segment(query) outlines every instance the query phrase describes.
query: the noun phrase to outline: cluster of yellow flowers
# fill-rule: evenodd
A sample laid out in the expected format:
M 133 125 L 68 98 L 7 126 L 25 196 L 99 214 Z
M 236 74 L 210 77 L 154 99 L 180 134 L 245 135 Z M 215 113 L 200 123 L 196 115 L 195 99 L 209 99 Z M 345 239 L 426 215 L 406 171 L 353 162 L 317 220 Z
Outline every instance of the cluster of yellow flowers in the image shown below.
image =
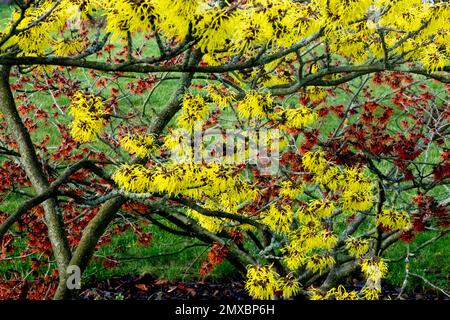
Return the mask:
M 298 196 L 303 193 L 303 186 L 299 185 L 294 186 L 293 182 L 288 180 L 281 182 L 281 186 L 279 194 L 281 196 L 292 199 L 297 199 Z
M 338 238 L 332 231 L 327 228 L 327 221 L 337 212 L 342 209 L 352 213 L 371 209 L 373 204 L 373 183 L 363 173 L 359 168 L 342 168 L 327 160 L 323 151 L 311 151 L 305 153 L 302 158 L 303 168 L 314 176 L 311 181 L 303 184 L 299 187 L 294 186 L 293 182 L 289 180 L 282 182 L 280 191 L 283 201 L 294 200 L 304 196 L 303 191 L 310 184 L 317 185 L 327 191 L 326 195 L 321 194 L 321 198 L 300 202 L 297 211 L 293 213 L 294 204 L 281 204 L 275 203 L 271 205 L 269 209 L 262 213 L 262 223 L 266 224 L 269 228 L 287 238 L 287 244 L 281 248 L 282 260 L 288 268 L 294 272 L 302 267 L 315 273 L 321 273 L 329 269 L 336 263 L 332 251 L 338 243 Z M 360 258 L 364 257 L 369 250 L 369 241 L 365 239 L 358 239 L 350 237 L 345 242 L 346 247 L 350 254 Z M 332 290 L 324 295 L 320 293 L 320 298 L 349 299 L 358 299 L 356 292 L 348 292 L 341 286 Z M 369 277 L 374 280 L 374 275 Z
M 89 94 L 79 91 L 74 96 L 69 111 L 70 115 L 74 117 L 72 124 L 71 134 L 75 140 L 81 143 L 92 141 L 107 123 L 106 116 L 109 114 L 106 109 L 100 97 Z
M 201 227 L 213 233 L 219 233 L 223 228 L 226 221 L 226 219 L 215 217 L 210 216 L 206 216 L 192 209 L 188 209 L 187 214 L 198 222 Z
M 303 155 L 302 160 L 303 166 L 312 173 L 314 174 L 314 181 L 324 186 L 333 191 L 337 190 L 339 188 L 341 189 L 340 198 L 343 209 L 351 211 L 360 211 L 369 210 L 373 204 L 373 183 L 366 177 L 360 169 L 356 168 L 346 168 L 342 172 L 335 166 L 325 159 L 324 152 L 319 151 L 315 152 L 308 152 Z
M 194 164 L 184 164 L 170 163 L 163 166 L 155 165 L 149 168 L 142 165 L 124 165 L 115 172 L 113 178 L 120 187 L 127 191 L 136 193 L 164 192 L 174 195 L 178 195 L 182 192 L 200 198 L 205 192 L 209 193 L 213 192 L 218 193 L 234 190 L 235 192 L 240 187 L 244 188 L 243 182 L 239 175 L 235 174 L 234 168 L 230 166 L 227 167 L 216 164 L 212 164 L 205 166 Z
M 235 99 L 232 93 L 224 87 L 220 87 L 215 85 L 210 85 L 207 87 L 207 91 L 208 95 L 214 103 L 216 105 L 221 108 L 224 108 L 229 106 Z
M 313 178 L 313 181 L 318 184 L 322 186 L 325 186 L 332 191 L 334 191 L 340 186 L 340 182 L 341 182 L 343 178 L 343 175 L 337 166 L 329 166 L 328 168 L 319 174 L 315 174 Z
M 164 141 L 163 148 L 168 150 L 180 163 L 188 163 L 193 161 L 194 157 L 193 151 L 191 147 L 191 143 L 192 137 L 190 134 L 190 132 L 185 129 L 179 128 L 173 129 L 169 128 L 168 134 L 164 136 L 163 141 Z
M 361 263 L 361 269 L 366 279 L 366 283 L 359 293 L 356 290 L 348 291 L 341 285 L 336 288 L 333 288 L 326 292 L 322 292 L 320 289 L 312 287 L 307 291 L 311 300 L 326 300 L 330 299 L 341 300 L 359 300 L 363 298 L 367 300 L 373 300 L 378 299 L 381 292 L 381 279 L 387 274 L 387 265 L 385 261 L 377 257 L 373 258 L 363 259 Z
M 388 266 L 386 262 L 382 259 L 378 257 L 372 257 L 374 258 L 364 259 L 361 263 L 361 269 L 363 273 L 366 278 L 366 283 L 361 291 L 364 296 L 366 300 L 373 300 L 378 299 L 381 292 L 381 279 L 386 275 L 388 270 Z
M 267 300 L 271 298 L 277 288 L 278 282 L 277 278 L 280 276 L 276 273 L 272 266 L 252 266 L 247 267 L 247 279 L 245 287 L 251 296 L 256 299 L 262 299 Z
M 337 238 L 331 231 L 324 229 L 320 223 L 316 222 L 312 222 L 301 226 L 288 234 L 289 244 L 282 248 L 283 260 L 291 271 L 295 271 L 302 266 L 305 266 L 313 272 L 320 271 L 320 272 L 332 266 L 335 262 L 333 258 L 327 253 L 337 244 Z
M 157 147 L 155 144 L 155 138 L 151 135 L 130 134 L 126 135 L 120 139 L 120 144 L 123 149 L 129 152 L 137 155 L 138 157 L 145 158 L 151 155 L 151 154 Z
M 283 291 L 283 297 L 287 299 L 297 294 L 300 290 L 300 285 L 297 279 L 292 274 L 288 274 L 286 277 L 282 277 L 274 270 L 272 265 L 265 266 L 253 265 L 247 266 L 247 280 L 245 286 L 246 289 L 253 298 L 267 300 L 272 298 L 276 291 Z
M 72 39 L 59 39 L 54 43 L 53 47 L 55 51 L 55 54 L 59 56 L 65 56 L 72 55 L 80 53 L 86 48 L 86 44 L 84 40 L 76 38 Z
M 34 21 L 38 19 L 46 13 L 52 6 L 53 1 L 44 1 L 38 5 L 32 3 L 23 18 L 19 9 L 15 11 L 14 10 L 11 21 L 6 27 L 3 33 L 8 34 L 14 25 L 18 23 L 17 28 L 19 30 L 24 30 L 12 37 L 4 44 L 2 49 L 18 45 L 21 50 L 21 54 L 26 55 L 33 55 L 38 56 L 43 54 L 46 48 L 51 47 L 52 39 L 51 33 L 60 29 L 64 23 L 63 16 L 61 10 L 55 10 L 55 13 L 39 22 L 35 27 L 28 27 L 33 25 Z
M 381 225 L 387 227 L 391 229 L 398 230 L 408 229 L 411 225 L 411 217 L 407 212 L 403 211 L 397 211 L 384 209 L 377 217 L 377 225 Z
M 325 88 L 316 86 L 311 86 L 306 88 L 303 90 L 303 94 L 306 98 L 307 97 L 313 101 L 315 101 L 323 99 L 327 97 L 327 93 Z
M 362 257 L 368 252 L 369 248 L 369 241 L 365 239 L 359 239 L 351 237 L 349 237 L 346 241 L 346 247 L 350 254 L 355 256 L 359 258 Z
M 308 291 L 309 296 L 311 300 L 327 300 L 331 299 L 340 300 L 359 300 L 359 296 L 357 291 L 353 290 L 351 291 L 347 291 L 344 286 L 341 285 L 336 288 L 333 288 L 324 293 L 321 292 L 320 289 L 312 287 Z
M 306 2 L 283 0 L 252 0 L 221 7 L 221 2 L 205 0 L 120 0 L 116 1 L 100 0 L 81 1 L 75 0 L 63 0 L 48 14 L 53 7 L 54 1 L 46 0 L 33 4 L 26 10 L 25 15 L 17 27 L 21 31 L 9 40 L 2 49 L 18 45 L 24 55 L 43 55 L 50 52 L 53 42 L 58 48 L 62 43 L 53 41 L 64 33 L 65 22 L 75 19 L 86 19 L 94 9 L 106 17 L 105 31 L 113 34 L 113 38 L 124 38 L 129 34 L 140 32 L 149 33 L 157 31 L 168 39 L 184 40 L 190 33 L 197 41 L 197 45 L 211 63 L 227 61 L 234 55 L 243 53 L 248 56 L 254 55 L 259 48 L 264 47 L 273 52 L 293 45 L 303 39 L 324 30 L 324 38 L 328 43 L 330 51 L 356 63 L 363 63 L 372 57 L 383 58 L 386 46 L 393 54 L 401 55 L 412 61 L 421 63 L 429 72 L 440 71 L 449 61 L 450 28 L 447 23 L 450 19 L 449 3 L 444 1 L 400 0 L 393 1 L 381 0 L 359 0 L 349 1 L 327 0 L 314 0 Z M 270 72 L 264 81 L 281 83 L 289 80 Z M 22 13 L 18 10 L 13 15 L 12 20 L 1 34 L 6 35 Z M 405 34 L 411 37 L 401 42 Z M 70 52 L 75 48 L 73 43 Z M 33 25 L 34 20 L 40 21 Z M 77 49 L 83 48 L 77 44 Z
M 174 196 L 184 195 L 203 202 L 202 206 L 206 209 L 214 211 L 237 212 L 242 203 L 253 201 L 259 197 L 259 191 L 242 178 L 235 167 L 216 164 L 214 163 L 206 165 L 187 163 L 167 163 L 163 165 L 155 165 L 148 167 L 141 165 L 122 165 L 114 174 L 112 178 L 120 188 L 128 192 L 144 194 L 148 193 L 167 194 Z M 191 210 L 190 214 L 202 225 L 210 231 L 217 232 L 221 230 L 226 220 L 212 218 Z
M 148 169 L 142 165 L 122 165 L 114 174 L 112 177 L 119 187 L 124 190 L 129 192 L 138 193 L 148 193 L 156 191 L 153 184 L 153 170 Z
M 296 128 L 300 129 L 310 125 L 314 123 L 317 118 L 317 113 L 311 110 L 307 106 L 301 105 L 295 108 L 282 109 L 274 113 L 273 118 L 278 121 L 279 121 L 281 125 L 280 128 Z
M 193 130 L 195 126 L 199 124 L 207 118 L 208 112 L 208 107 L 204 100 L 202 96 L 198 95 L 194 95 L 190 93 L 188 93 L 183 96 L 181 113 L 178 118 L 177 122 L 180 127 L 189 130 Z
M 262 218 L 262 222 L 270 228 L 273 231 L 286 234 L 289 232 L 294 219 L 294 213 L 291 207 L 287 205 L 284 205 L 280 207 L 276 204 L 272 204 L 269 209 L 265 211 L 261 214 Z
M 335 264 L 335 260 L 334 259 L 331 255 L 327 254 L 314 254 L 308 258 L 307 265 L 306 264 L 307 268 L 308 269 L 315 273 L 316 272 L 322 272 L 322 271 L 330 268 Z
M 246 119 L 255 119 L 260 120 L 266 118 L 273 110 L 273 101 L 270 94 L 264 94 L 256 92 L 247 93 L 244 99 L 238 103 L 237 108 L 238 111 L 241 116 Z
M 151 31 L 157 18 L 156 12 L 153 0 L 144 0 L 136 1 L 128 0 L 108 1 L 102 0 L 100 1 L 103 5 L 107 19 L 106 31 L 113 34 L 113 38 L 120 37 L 126 37 L 128 32 L 133 33 L 140 31 L 146 32 Z
M 325 156 L 324 152 L 320 151 L 318 151 L 314 152 L 310 151 L 305 153 L 302 157 L 302 163 L 306 170 L 308 170 L 308 171 L 316 174 L 320 174 L 324 172 L 328 163 L 325 157 Z
M 345 170 L 343 182 L 343 191 L 341 197 L 342 205 L 344 209 L 352 211 L 363 211 L 371 209 L 373 202 L 373 190 L 374 184 L 357 168 L 349 168 Z
M 304 223 L 315 222 L 320 220 L 325 219 L 331 216 L 335 208 L 335 204 L 331 201 L 326 199 L 320 200 L 313 200 L 309 202 L 305 208 L 300 208 L 297 212 L 299 220 Z
M 174 38 L 182 40 L 187 36 L 192 25 L 196 25 L 196 16 L 198 17 L 203 14 L 209 9 L 212 8 L 208 5 L 208 1 L 198 0 L 154 0 L 155 5 L 159 16 L 159 29 L 169 38 Z
M 240 32 L 235 24 L 236 20 L 236 11 L 230 11 L 226 8 L 220 8 L 214 5 L 210 10 L 204 11 L 202 15 L 197 15 L 195 18 L 196 23 L 193 32 L 200 37 L 199 38 L 198 47 L 205 53 L 213 53 L 216 51 L 227 47 L 227 42 L 233 37 L 235 32 Z

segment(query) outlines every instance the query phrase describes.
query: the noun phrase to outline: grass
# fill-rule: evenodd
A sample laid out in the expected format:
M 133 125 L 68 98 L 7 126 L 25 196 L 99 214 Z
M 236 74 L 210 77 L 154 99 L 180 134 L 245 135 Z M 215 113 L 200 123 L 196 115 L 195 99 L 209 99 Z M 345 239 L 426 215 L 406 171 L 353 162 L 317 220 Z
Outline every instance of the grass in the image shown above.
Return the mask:
M 90 265 L 86 272 L 87 278 L 94 274 L 96 279 L 101 280 L 106 279 L 112 276 L 136 274 L 150 274 L 158 278 L 162 278 L 170 280 L 184 280 L 188 281 L 200 278 L 198 272 L 209 248 L 199 241 L 193 239 L 180 237 L 162 230 L 152 225 L 148 225 L 143 230 L 150 232 L 154 235 L 152 242 L 149 246 L 144 246 L 138 243 L 137 237 L 132 231 L 128 231 L 120 236 L 112 238 L 111 244 L 103 247 L 97 252 L 93 262 Z M 210 280 L 214 280 L 233 275 L 233 268 L 227 261 L 208 276 Z M 103 265 L 104 257 L 112 253 L 110 252 L 116 252 L 114 257 L 119 263 L 118 267 L 113 269 L 105 269 Z
M 410 272 L 421 275 L 434 284 L 446 290 L 450 290 L 450 238 L 448 235 L 428 246 L 424 248 L 417 254 L 410 258 Z M 389 264 L 389 272 L 386 281 L 397 286 L 401 286 L 405 276 L 405 262 L 403 258 L 402 260 L 395 262 Z M 407 249 L 407 244 L 400 242 L 392 247 L 387 253 L 386 257 L 393 260 L 406 255 Z M 410 249 L 412 253 L 421 244 L 433 238 L 438 233 L 430 231 L 417 235 L 417 238 L 410 245 Z M 423 288 L 431 288 L 424 281 L 416 277 L 410 277 L 408 284 L 408 289 L 413 290 Z
M 143 274 L 151 274 L 157 278 L 163 278 L 171 280 L 183 280 L 187 281 L 199 279 L 198 271 L 206 255 L 208 247 L 200 246 L 200 242 L 192 239 L 178 236 L 168 233 L 152 225 L 144 225 L 144 231 L 153 233 L 153 240 L 149 246 L 142 246 L 133 232 L 127 231 L 121 235 L 112 237 L 111 243 L 102 247 L 96 254 L 85 275 L 87 281 L 94 279 L 101 280 L 120 275 Z M 433 283 L 446 289 L 450 289 L 449 279 L 450 269 L 450 236 L 442 238 L 415 255 L 411 262 L 411 271 L 424 276 Z M 170 80 L 162 83 L 155 91 L 147 105 L 147 114 L 151 114 L 165 104 L 172 94 L 177 81 Z M 18 273 L 23 277 L 29 276 L 30 265 L 17 259 L 0 263 L 0 275 L 8 277 L 14 273 Z M 390 272 L 386 281 L 397 286 L 401 285 L 405 271 L 405 264 L 404 259 L 390 264 Z M 213 271 L 207 278 L 213 280 L 226 279 L 237 275 L 234 269 L 227 261 Z M 16 194 L 10 194 L 0 205 L 0 211 L 13 212 L 24 199 Z M 45 130 L 39 130 L 32 135 L 33 141 L 38 141 L 50 132 L 52 139 L 51 144 L 56 145 L 60 139 L 56 127 L 50 124 Z M 403 243 L 397 243 L 387 253 L 387 258 L 394 259 L 405 254 L 407 245 Z M 47 92 L 36 93 L 33 101 L 39 101 L 40 106 L 51 106 L 55 101 Z M 419 235 L 417 239 L 411 244 L 411 250 L 436 235 L 430 231 Z M 0 6 L 0 25 L 4 24 L 11 12 L 11 8 L 6 6 Z M 112 254 L 119 263 L 116 268 L 110 269 L 104 267 L 104 263 Z M 131 105 L 142 106 L 147 96 L 131 96 Z M 412 278 L 410 282 L 410 289 L 427 286 L 420 279 Z M 345 95 L 337 96 L 333 103 L 347 103 Z M 67 98 L 56 98 L 57 103 L 64 106 L 68 103 Z M 93 146 L 100 151 L 108 151 L 104 145 L 97 143 Z M 80 79 L 84 79 L 83 71 L 79 70 L 72 75 Z M 326 130 L 334 126 L 338 120 L 331 119 L 329 125 L 322 130 Z M 26 245 L 22 242 L 18 242 L 19 248 Z M 127 79 L 119 79 L 121 84 L 125 83 Z M 183 250 L 186 246 L 193 246 L 187 249 Z

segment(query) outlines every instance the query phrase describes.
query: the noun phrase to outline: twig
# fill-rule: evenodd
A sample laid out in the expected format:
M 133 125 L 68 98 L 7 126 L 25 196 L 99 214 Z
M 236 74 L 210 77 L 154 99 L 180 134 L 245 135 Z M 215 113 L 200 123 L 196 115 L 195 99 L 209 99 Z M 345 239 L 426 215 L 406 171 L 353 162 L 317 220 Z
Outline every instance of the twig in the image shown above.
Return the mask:
M 210 245 L 199 243 L 195 244 L 194 244 L 186 246 L 179 250 L 172 252 L 158 254 L 145 256 L 131 257 L 125 257 L 115 258 L 115 259 L 120 261 L 137 260 L 141 260 L 157 258 L 169 256 L 178 254 L 188 249 L 196 247 L 201 247 L 208 246 Z
M 427 284 L 433 288 L 441 292 L 445 295 L 450 298 L 450 293 L 447 292 L 441 288 L 433 284 L 421 275 L 410 272 L 409 274 L 416 277 L 421 279 L 422 280 Z
M 409 243 L 407 246 L 407 253 L 405 259 L 405 277 L 399 294 L 397 298 L 398 299 L 403 299 L 402 297 L 403 293 L 406 288 L 410 274 L 410 262 L 409 257 L 411 256 Z

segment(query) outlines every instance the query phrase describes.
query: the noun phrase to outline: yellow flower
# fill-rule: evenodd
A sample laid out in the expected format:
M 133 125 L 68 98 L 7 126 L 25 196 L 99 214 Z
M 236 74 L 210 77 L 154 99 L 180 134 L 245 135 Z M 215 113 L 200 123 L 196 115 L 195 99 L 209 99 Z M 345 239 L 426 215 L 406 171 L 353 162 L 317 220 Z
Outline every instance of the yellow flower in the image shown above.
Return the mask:
M 199 39 L 197 46 L 205 53 L 213 53 L 224 48 L 229 49 L 230 38 L 231 40 L 237 31 L 238 33 L 242 19 L 235 11 L 231 11 L 226 8 L 220 9 L 217 7 L 214 8 L 204 11 L 201 14 L 197 14 L 195 18 L 196 22 L 194 26 L 194 33 Z
M 252 51 L 256 47 L 265 43 L 269 41 L 273 37 L 273 32 L 272 25 L 269 23 L 267 15 L 265 15 L 263 11 L 258 11 L 252 8 L 250 8 L 242 13 L 242 20 L 239 32 L 235 33 L 234 38 L 232 51 L 236 52 L 245 51 Z
M 326 169 L 320 174 L 315 175 L 313 179 L 314 182 L 322 185 L 327 187 L 331 190 L 334 191 L 338 188 L 340 180 L 342 179 L 342 176 L 338 167 L 334 166 L 331 166 Z
M 297 187 L 294 187 L 293 183 L 290 181 L 284 181 L 281 183 L 280 196 L 287 197 L 292 199 L 296 199 L 299 195 L 303 193 L 303 189 L 301 186 Z
M 127 135 L 123 137 L 120 141 L 120 143 L 123 149 L 131 153 L 135 153 L 138 156 L 142 158 L 146 158 L 156 149 L 154 136 L 148 135 L 144 135 L 134 134 L 132 135 Z
M 364 259 L 362 260 L 361 265 L 361 269 L 364 274 L 368 279 L 372 279 L 373 281 L 377 281 L 384 277 L 387 273 L 388 269 L 388 264 L 382 259 L 378 257 L 373 257 L 375 258 Z
M 329 293 L 327 292 L 323 293 L 319 288 L 311 287 L 312 288 L 308 289 L 308 293 L 310 300 L 328 300 L 329 296 Z
M 370 287 L 364 286 L 361 291 L 361 292 L 366 300 L 378 300 L 381 293 L 381 288 L 375 287 Z
M 377 224 L 378 226 L 382 225 L 391 229 L 397 230 L 401 230 L 408 229 L 411 225 L 411 217 L 407 212 L 403 211 L 398 211 L 383 209 L 381 213 L 377 217 Z
M 327 93 L 325 89 L 321 87 L 315 86 L 311 86 L 313 87 L 307 87 L 304 92 L 305 96 L 312 100 L 312 101 L 321 100 L 327 97 Z
M 118 1 L 105 2 L 106 16 L 106 31 L 112 33 L 113 38 L 119 37 L 122 38 L 126 38 L 127 32 L 134 33 L 138 31 L 150 31 L 158 17 L 157 17 L 153 0 L 142 0 L 138 1 L 126 0 L 116 0 Z
M 450 60 L 444 50 L 440 49 L 437 45 L 431 44 L 422 49 L 422 57 L 420 61 L 429 72 L 433 72 L 441 70 L 450 62 Z
M 363 273 L 367 280 L 365 286 L 362 288 L 361 292 L 364 296 L 366 300 L 373 300 L 378 299 L 381 292 L 381 279 L 386 275 L 388 270 L 388 266 L 386 262 L 382 259 L 378 257 L 374 257 L 367 259 L 363 259 L 361 263 L 361 269 Z
M 357 292 L 353 290 L 351 291 L 347 291 L 344 286 L 340 285 L 337 289 L 333 290 L 333 294 L 336 300 L 359 300 L 359 297 Z
M 346 241 L 346 247 L 350 254 L 355 256 L 359 258 L 363 256 L 368 252 L 369 248 L 369 241 L 364 239 L 358 239 L 351 237 L 349 237 Z
M 343 209 L 355 211 L 363 211 L 371 209 L 373 202 L 373 195 L 372 191 L 373 187 L 373 184 L 368 178 L 364 177 L 363 173 L 358 170 L 358 168 L 347 168 L 343 178 L 340 182 L 344 190 L 341 196 L 342 206 L 343 204 Z
M 123 165 L 113 174 L 112 178 L 120 188 L 125 190 L 129 192 L 138 193 L 145 193 L 155 191 L 153 183 L 153 175 L 154 170 L 148 169 L 142 165 Z
M 207 88 L 207 92 L 209 96 L 213 101 L 216 105 L 222 108 L 229 106 L 235 99 L 232 93 L 224 87 L 220 87 L 215 85 L 209 85 Z
M 324 152 L 320 151 L 312 152 L 314 151 L 307 151 L 302 157 L 302 161 L 303 165 L 306 169 L 312 173 L 319 174 L 320 174 L 325 170 L 327 163 Z
M 68 3 L 63 2 L 58 6 L 49 14 L 44 19 L 42 18 L 53 6 L 53 1 L 46 1 L 35 3 L 31 3 L 23 13 L 18 8 L 13 12 L 11 21 L 6 27 L 4 31 L 6 35 L 15 24 L 17 30 L 23 30 L 10 38 L 4 46 L 4 48 L 10 47 L 16 45 L 20 48 L 21 52 L 19 55 L 32 56 L 42 56 L 48 53 L 48 48 L 51 48 L 52 38 L 52 34 L 63 30 L 66 21 L 69 17 L 70 10 Z M 34 22 L 39 19 L 39 23 Z M 34 27 L 28 27 L 32 25 Z
M 200 225 L 200 226 L 209 231 L 213 233 L 219 233 L 223 228 L 224 224 L 224 220 L 220 218 L 207 216 L 203 215 L 195 210 L 189 209 L 188 211 L 188 215 L 195 219 Z
M 307 269 L 311 270 L 313 272 L 319 272 L 321 273 L 328 268 L 330 268 L 335 264 L 335 260 L 334 259 L 331 255 L 327 254 L 322 255 L 316 254 L 313 255 L 309 257 L 306 265 Z
M 251 265 L 247 267 L 247 280 L 244 288 L 248 291 L 249 295 L 256 299 L 264 300 L 268 300 L 273 296 L 278 285 L 278 281 L 279 275 L 273 270 L 272 265 L 266 266 L 257 266 Z
M 327 300 L 332 298 L 333 296 L 335 300 L 359 300 L 358 292 L 354 291 L 347 291 L 344 286 L 340 285 L 336 288 L 332 288 L 325 293 L 320 292 L 318 289 L 312 288 L 310 291 L 310 298 L 316 298 L 311 300 Z
M 73 138 L 81 143 L 92 141 L 107 123 L 106 118 L 108 114 L 104 106 L 101 98 L 96 96 L 79 91 L 75 94 L 68 112 L 73 118 L 71 134 L 72 134 Z
M 201 1 L 197 0 L 152 0 L 158 13 L 159 15 L 159 22 L 158 27 L 167 38 L 175 38 L 178 40 L 183 40 L 189 32 L 190 25 L 194 25 L 196 14 L 202 13 Z
M 191 135 L 189 131 L 182 128 L 178 128 L 173 130 L 169 129 L 168 134 L 164 138 L 164 146 L 171 154 L 172 158 L 177 160 L 180 163 L 190 163 L 194 162 L 194 153 L 193 149 L 191 145 Z
M 319 200 L 314 200 L 309 203 L 308 204 L 307 208 L 303 209 L 299 209 L 297 213 L 301 222 L 307 223 L 311 221 L 314 221 L 330 217 L 334 211 L 335 207 L 334 203 L 326 199 Z
M 281 119 L 285 119 L 283 124 L 287 127 L 300 129 L 307 126 L 311 125 L 317 118 L 317 113 L 311 110 L 307 107 L 301 104 L 298 108 L 285 109 L 277 113 L 277 117 Z
M 237 109 L 242 117 L 248 119 L 256 119 L 260 120 L 266 117 L 272 111 L 273 105 L 273 101 L 269 94 L 265 94 L 255 92 L 249 93 L 245 96 L 244 100 L 237 105 Z
M 195 125 L 199 124 L 207 118 L 208 114 L 208 108 L 202 96 L 188 93 L 183 96 L 181 115 L 180 113 L 177 121 L 180 127 L 191 130 L 193 130 Z
M 329 250 L 335 246 L 337 242 L 337 238 L 331 231 L 323 229 L 323 228 L 319 222 L 310 221 L 307 225 L 301 226 L 296 230 L 289 233 L 289 239 L 292 245 L 302 249 L 303 252 L 309 252 L 315 249 L 322 249 Z
M 272 230 L 276 232 L 286 234 L 290 231 L 290 227 L 293 221 L 294 215 L 292 208 L 287 205 L 284 205 L 280 207 L 276 204 L 272 204 L 269 210 L 263 212 L 262 217 L 262 222 L 268 226 Z
M 305 255 L 300 247 L 291 243 L 285 247 L 282 248 L 281 251 L 283 254 L 283 261 L 290 270 L 295 271 L 306 263 L 306 255 Z
M 298 281 L 291 272 L 285 277 L 283 277 L 279 279 L 278 286 L 279 290 L 282 290 L 283 294 L 283 298 L 288 299 L 296 295 L 300 290 L 300 285 Z
M 86 44 L 83 40 L 79 39 L 59 39 L 53 46 L 56 55 L 61 56 L 73 55 L 81 52 L 86 48 Z

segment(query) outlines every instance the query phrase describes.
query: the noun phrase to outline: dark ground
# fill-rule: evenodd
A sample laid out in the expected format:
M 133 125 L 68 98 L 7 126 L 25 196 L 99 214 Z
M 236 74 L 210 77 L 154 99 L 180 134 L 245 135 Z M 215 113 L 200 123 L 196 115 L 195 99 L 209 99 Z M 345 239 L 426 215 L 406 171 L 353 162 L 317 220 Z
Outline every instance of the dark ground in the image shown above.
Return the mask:
M 246 292 L 241 281 L 231 280 L 227 282 L 219 283 L 197 281 L 199 282 L 183 282 L 179 281 L 173 282 L 155 278 L 149 275 L 142 276 L 130 276 L 114 277 L 104 281 L 94 282 L 85 286 L 82 290 L 81 299 L 86 300 L 176 300 L 219 300 L 223 301 L 232 300 L 249 300 L 250 298 Z M 426 289 L 411 292 L 406 295 L 407 300 L 449 300 L 449 298 L 436 290 Z M 383 299 L 394 299 L 398 296 L 399 288 L 387 285 L 383 286 Z M 362 283 L 355 279 L 355 283 L 354 288 L 361 289 Z M 299 297 L 299 299 L 304 301 L 305 297 Z

